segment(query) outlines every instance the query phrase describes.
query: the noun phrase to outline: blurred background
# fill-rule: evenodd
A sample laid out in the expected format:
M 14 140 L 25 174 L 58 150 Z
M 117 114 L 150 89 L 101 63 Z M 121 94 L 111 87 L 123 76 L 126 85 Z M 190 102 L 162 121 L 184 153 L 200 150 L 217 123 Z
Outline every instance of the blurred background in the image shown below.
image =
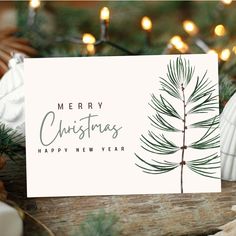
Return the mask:
M 235 26 L 236 10 L 236 3 L 231 0 L 211 1 L 141 1 L 137 2 L 127 1 L 81 1 L 46 1 L 33 0 L 29 1 L 0 1 L 0 77 L 4 74 L 7 69 L 8 60 L 12 52 L 21 52 L 33 57 L 84 56 L 136 55 L 159 54 L 200 53 L 217 53 L 219 58 L 219 64 L 221 87 L 221 109 L 233 93 L 235 89 L 234 80 L 236 73 L 235 63 L 236 55 L 236 30 Z

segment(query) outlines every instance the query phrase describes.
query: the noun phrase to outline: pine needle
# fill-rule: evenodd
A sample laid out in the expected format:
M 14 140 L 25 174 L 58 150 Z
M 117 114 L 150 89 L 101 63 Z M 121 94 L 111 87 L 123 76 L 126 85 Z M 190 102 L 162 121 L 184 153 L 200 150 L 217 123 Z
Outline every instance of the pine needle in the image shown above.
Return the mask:
M 10 159 L 15 160 L 15 158 L 20 157 L 21 155 L 24 151 L 24 147 L 22 146 L 24 142 L 24 137 L 16 131 L 8 127 L 4 124 L 0 123 L 0 155 L 4 155 L 9 157 Z

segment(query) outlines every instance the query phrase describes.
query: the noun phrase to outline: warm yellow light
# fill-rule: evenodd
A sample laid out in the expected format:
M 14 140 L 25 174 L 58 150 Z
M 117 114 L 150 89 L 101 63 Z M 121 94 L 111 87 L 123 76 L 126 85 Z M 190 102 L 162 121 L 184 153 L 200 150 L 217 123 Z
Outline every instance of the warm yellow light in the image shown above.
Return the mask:
M 143 30 L 147 31 L 151 31 L 152 27 L 152 22 L 150 18 L 146 16 L 144 16 L 141 21 L 141 25 L 143 29 Z
M 182 53 L 186 53 L 187 52 L 189 48 L 187 44 L 186 43 L 182 41 L 181 37 L 177 35 L 173 36 L 170 40 L 170 43 L 178 50 Z
M 87 46 L 87 51 L 89 55 L 94 55 L 95 53 L 95 48 L 94 44 L 87 44 L 86 48 Z
M 229 49 L 227 48 L 225 49 L 223 49 L 220 54 L 220 59 L 223 61 L 227 61 L 230 57 L 231 53 Z
M 226 34 L 226 30 L 224 26 L 221 24 L 219 25 L 217 25 L 214 30 L 214 33 L 218 36 L 224 36 Z
M 110 16 L 110 12 L 108 8 L 107 7 L 103 7 L 100 12 L 100 19 L 104 21 L 109 21 Z
M 214 54 L 218 55 L 217 51 L 213 49 L 210 49 L 207 53 L 207 54 L 211 54 L 216 55 Z
M 29 2 L 30 7 L 34 8 L 35 9 L 39 7 L 40 5 L 40 0 L 30 0 L 30 4 Z
M 170 43 L 173 45 L 175 45 L 182 41 L 181 37 L 177 35 L 173 36 L 170 40 Z
M 187 52 L 189 48 L 187 44 L 182 41 L 180 42 L 175 46 L 177 50 L 178 50 L 182 53 L 186 53 Z
M 195 23 L 189 20 L 185 20 L 183 23 L 183 27 L 186 32 L 190 35 L 193 36 L 197 34 L 199 30 L 198 29 L 198 28 L 195 24 Z
M 82 38 L 83 43 L 86 44 L 94 44 L 96 41 L 95 37 L 91 34 L 89 33 L 85 33 Z
M 232 2 L 232 0 L 221 0 L 221 1 L 223 4 L 230 5 Z
M 236 46 L 233 46 L 232 50 L 236 55 Z

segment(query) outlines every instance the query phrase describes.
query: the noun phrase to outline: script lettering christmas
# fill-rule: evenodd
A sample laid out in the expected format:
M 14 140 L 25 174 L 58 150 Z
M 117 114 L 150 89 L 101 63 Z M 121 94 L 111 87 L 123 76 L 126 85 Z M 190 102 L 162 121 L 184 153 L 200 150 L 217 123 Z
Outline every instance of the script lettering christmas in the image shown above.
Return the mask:
M 107 122 L 101 121 L 101 111 L 103 107 L 103 102 L 95 102 L 97 103 L 90 102 L 84 103 L 80 102 L 76 103 L 65 103 L 61 102 L 57 104 L 56 111 L 52 110 L 48 111 L 43 117 L 39 130 L 39 134 L 40 142 L 42 146 L 38 148 L 38 154 L 44 153 L 61 152 L 67 152 L 71 151 L 78 152 L 90 152 L 99 151 L 104 152 L 109 151 L 124 151 L 124 145 L 118 147 L 113 145 L 109 146 L 94 147 L 88 146 L 80 146 L 82 141 L 99 138 L 102 138 L 102 136 L 108 136 L 111 141 L 118 138 L 122 129 L 122 126 L 111 121 Z M 76 146 L 70 147 L 68 143 L 62 141 L 68 136 L 72 136 L 76 141 Z M 71 119 L 63 119 L 62 113 L 68 113 L 67 115 Z M 65 144 L 65 146 L 56 147 L 57 140 L 61 143 Z M 81 115 L 83 109 L 86 111 L 86 115 Z

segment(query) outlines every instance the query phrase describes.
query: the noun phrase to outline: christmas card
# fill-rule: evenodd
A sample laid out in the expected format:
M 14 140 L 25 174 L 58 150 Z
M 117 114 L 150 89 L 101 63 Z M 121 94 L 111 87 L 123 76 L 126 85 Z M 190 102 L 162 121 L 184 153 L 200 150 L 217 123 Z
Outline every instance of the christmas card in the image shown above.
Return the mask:
M 217 192 L 221 191 L 220 172 L 219 141 L 218 64 L 216 55 L 166 55 L 162 56 L 93 57 L 75 58 L 57 58 L 25 59 L 24 66 L 25 72 L 27 183 L 27 197 L 78 196 L 140 194 L 180 193 Z

